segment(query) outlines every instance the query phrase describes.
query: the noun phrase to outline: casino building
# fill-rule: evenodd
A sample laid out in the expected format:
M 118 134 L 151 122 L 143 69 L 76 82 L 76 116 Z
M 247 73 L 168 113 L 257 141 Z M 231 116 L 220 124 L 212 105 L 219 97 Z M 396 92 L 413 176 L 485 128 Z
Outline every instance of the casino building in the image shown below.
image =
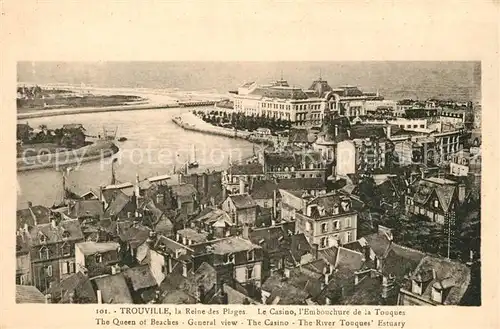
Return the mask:
M 365 105 L 367 101 L 379 101 L 384 99 L 377 94 L 373 93 L 364 93 L 354 86 L 344 86 L 334 89 L 323 79 L 319 78 L 306 90 L 292 86 L 284 79 L 278 80 L 266 85 L 260 85 L 254 82 L 246 83 L 239 88 L 233 99 L 234 104 L 233 111 L 247 115 L 263 116 L 290 121 L 296 127 L 309 127 L 320 126 L 326 114 L 331 113 L 353 117 L 366 114 Z

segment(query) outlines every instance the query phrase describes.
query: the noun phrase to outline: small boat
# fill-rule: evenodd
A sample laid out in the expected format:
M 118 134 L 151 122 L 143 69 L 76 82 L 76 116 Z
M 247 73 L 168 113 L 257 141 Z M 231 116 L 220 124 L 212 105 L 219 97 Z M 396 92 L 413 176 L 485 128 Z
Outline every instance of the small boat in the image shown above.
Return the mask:
M 127 140 L 127 138 L 125 137 L 122 137 L 118 138 L 119 143 L 120 142 L 123 142 Z
M 199 167 L 199 163 L 196 160 L 196 150 L 194 144 L 193 147 L 193 152 L 191 161 L 188 162 L 188 168 L 190 169 L 194 168 L 198 168 Z

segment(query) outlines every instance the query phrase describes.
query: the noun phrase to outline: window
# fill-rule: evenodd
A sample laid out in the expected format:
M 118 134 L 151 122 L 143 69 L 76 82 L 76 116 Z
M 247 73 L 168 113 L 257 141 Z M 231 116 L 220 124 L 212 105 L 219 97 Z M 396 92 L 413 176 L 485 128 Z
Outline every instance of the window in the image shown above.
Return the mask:
M 421 295 L 422 293 L 422 283 L 416 281 L 412 281 L 412 292 L 416 294 Z
M 95 258 L 96 263 L 102 263 L 103 259 L 102 260 L 102 256 L 101 254 L 97 254 L 96 253 Z
M 321 231 L 322 233 L 326 233 L 328 231 L 328 227 L 327 223 L 322 223 L 321 226 Z
M 442 303 L 442 290 L 438 289 L 434 287 L 432 287 L 432 300 L 438 303 Z
M 67 239 L 71 236 L 70 232 L 66 231 L 63 231 L 62 235 L 63 239 Z
M 46 243 L 47 237 L 42 233 L 39 234 L 39 239 L 41 243 Z
M 320 240 L 320 244 L 321 248 L 325 248 L 328 247 L 329 243 L 328 242 L 328 238 L 326 237 L 322 237 Z
M 434 200 L 434 207 L 437 207 L 435 208 L 439 207 L 439 202 L 436 198 L 436 200 Z
M 49 249 L 46 247 L 42 247 L 39 252 L 40 258 L 40 259 L 45 260 L 43 259 L 48 259 L 50 258 Z
M 75 273 L 75 263 L 73 262 L 64 262 L 62 263 L 61 264 L 61 272 L 62 274 Z
M 347 240 L 347 244 L 348 243 L 352 241 L 352 232 L 350 231 L 348 231 L 346 235 Z
M 253 250 L 251 250 L 247 252 L 247 259 L 248 261 L 252 261 L 255 260 L 255 251 Z
M 352 225 L 352 221 L 351 217 L 348 217 L 346 220 L 346 227 L 351 227 Z
M 62 248 L 61 246 L 63 256 L 70 256 L 71 254 L 71 246 L 67 243 L 65 242 L 62 246 Z
M 247 280 L 251 280 L 253 277 L 253 269 L 252 267 L 248 267 L 246 272 Z
M 52 277 L 52 265 L 49 265 L 45 268 L 46 274 L 48 277 Z
M 339 230 L 340 228 L 340 221 L 334 221 L 333 224 L 335 230 Z

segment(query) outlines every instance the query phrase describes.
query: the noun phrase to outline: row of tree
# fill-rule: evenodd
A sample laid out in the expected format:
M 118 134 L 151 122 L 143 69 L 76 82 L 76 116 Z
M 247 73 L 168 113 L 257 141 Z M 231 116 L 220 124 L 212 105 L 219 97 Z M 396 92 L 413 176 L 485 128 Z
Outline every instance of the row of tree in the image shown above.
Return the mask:
M 286 130 L 291 128 L 291 122 L 271 116 L 257 115 L 253 115 L 249 116 L 242 113 L 234 113 L 228 114 L 223 111 L 211 111 L 207 113 L 201 111 L 197 112 L 195 111 L 194 113 L 208 123 L 219 126 L 229 126 L 235 129 L 253 131 L 259 128 L 267 128 L 274 132 L 282 130 Z

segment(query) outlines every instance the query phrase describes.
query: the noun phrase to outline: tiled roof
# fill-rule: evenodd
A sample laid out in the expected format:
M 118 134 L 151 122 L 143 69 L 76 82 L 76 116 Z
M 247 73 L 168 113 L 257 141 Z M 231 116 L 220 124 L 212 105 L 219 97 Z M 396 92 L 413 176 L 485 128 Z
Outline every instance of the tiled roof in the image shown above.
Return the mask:
M 214 254 L 225 255 L 223 254 L 235 253 L 241 251 L 247 251 L 255 249 L 261 249 L 261 247 L 253 243 L 249 240 L 244 239 L 239 237 L 231 237 L 215 241 L 212 245 Z
M 260 175 L 264 174 L 263 168 L 261 164 L 257 163 L 248 163 L 246 164 L 235 164 L 230 167 L 228 171 L 230 173 L 233 175 Z
M 350 138 L 353 139 L 364 139 L 372 137 L 377 137 L 382 139 L 386 137 L 386 134 L 384 130 L 384 127 L 380 125 L 353 125 L 350 129 Z
M 190 197 L 197 194 L 197 190 L 196 189 L 193 185 L 189 184 L 177 184 L 171 186 L 172 190 L 173 193 L 179 197 Z
M 111 201 L 115 199 L 115 197 L 121 194 L 125 196 L 128 196 L 120 189 L 107 189 L 102 191 L 102 195 L 104 200 L 105 201 L 109 204 Z
M 377 232 L 369 235 L 364 236 L 362 239 L 365 239 L 370 248 L 372 249 L 378 258 L 385 258 L 390 249 L 391 245 L 391 241 L 386 234 L 385 234 L 381 232 Z
M 37 205 L 30 208 L 22 209 L 17 211 L 17 227 L 22 228 L 26 224 L 29 226 L 34 226 L 35 223 L 40 224 L 50 223 L 50 210 L 43 206 Z
M 125 207 L 130 201 L 130 199 L 127 195 L 122 192 L 123 193 L 116 193 L 113 198 L 105 212 L 105 217 L 110 217 L 118 215 Z
M 89 242 L 81 242 L 76 244 L 75 247 L 79 249 L 84 255 L 91 255 L 99 253 L 104 253 L 110 251 L 118 250 L 119 246 L 119 244 L 115 242 L 93 242 L 87 241 Z
M 352 250 L 341 247 L 339 247 L 338 255 L 337 260 L 337 267 L 339 268 L 348 270 L 353 272 L 361 269 L 365 260 L 364 254 Z
M 196 299 L 185 292 L 181 290 L 177 290 L 169 292 L 161 299 L 161 304 L 196 304 Z
M 246 302 L 250 305 L 258 305 L 262 304 L 254 300 L 248 296 L 226 284 L 224 284 L 223 286 L 228 299 L 228 304 L 233 304 L 242 305 Z
M 277 87 L 258 87 L 251 91 L 250 95 L 260 96 L 269 98 L 286 99 L 291 99 L 295 100 L 308 99 L 307 95 L 303 90 L 299 88 L 281 87 L 275 86 Z
M 16 285 L 16 303 L 46 303 L 45 297 L 36 287 L 32 286 L 20 285 Z
M 256 202 L 253 200 L 251 196 L 245 193 L 246 194 L 238 194 L 230 195 L 229 197 L 232 201 L 237 209 L 243 209 L 255 207 L 257 206 Z
M 175 255 L 177 250 L 179 250 L 184 254 L 190 254 L 194 251 L 192 249 L 185 246 L 177 242 L 162 235 L 158 236 L 158 237 L 154 246 L 154 249 L 160 251 L 165 252 L 171 255 Z
M 435 257 L 425 256 L 420 262 L 414 272 L 413 278 L 415 278 L 422 273 L 432 273 L 434 270 L 435 276 L 434 278 L 431 274 L 429 284 L 426 285 L 426 289 L 422 292 L 422 297 L 431 300 L 431 291 L 433 286 L 444 289 L 443 296 L 443 304 L 448 305 L 459 305 L 469 285 L 471 278 L 470 270 L 466 265 L 453 261 Z
M 73 205 L 70 205 L 70 211 L 69 216 L 73 218 L 77 218 L 89 216 L 97 218 L 101 218 L 104 214 L 103 205 L 100 200 L 76 200 Z
M 29 232 L 31 241 L 31 245 L 38 245 L 43 244 L 39 241 L 42 234 L 46 239 L 46 243 L 55 243 L 65 241 L 75 241 L 84 239 L 83 233 L 78 219 L 74 220 L 67 220 L 61 221 L 54 227 L 52 223 L 45 224 L 41 224 L 33 227 Z
M 227 225 L 231 225 L 232 221 L 230 216 L 224 211 L 220 209 L 212 209 L 206 208 L 202 214 L 196 218 L 195 217 L 194 221 L 203 223 L 211 225 L 213 225 L 216 223 L 220 224 L 225 223 L 229 224 Z
M 326 188 L 324 179 L 320 178 L 316 178 L 300 178 L 280 179 L 278 182 L 278 188 L 285 190 L 311 190 L 324 189 Z
M 86 299 L 88 303 L 97 303 L 96 293 L 93 289 L 92 285 L 87 275 L 86 275 L 81 272 L 78 272 L 73 274 L 65 279 L 54 285 L 46 291 L 46 294 L 50 294 L 52 298 L 60 299 L 60 303 L 70 303 L 70 294 L 74 293 L 78 299 Z
M 276 227 L 263 228 L 259 228 L 249 231 L 249 237 L 252 242 L 253 243 L 262 247 L 265 251 L 270 253 L 279 252 L 288 236 L 281 226 L 274 226 Z
M 145 242 L 148 238 L 151 231 L 148 227 L 142 226 L 132 226 L 127 229 L 123 232 L 119 234 L 120 240 L 124 242 L 126 242 L 130 244 L 132 248 L 134 248 L 140 245 Z
M 302 289 L 296 287 L 290 283 L 288 279 L 282 277 L 279 274 L 275 273 L 268 278 L 262 285 L 262 290 L 272 293 L 266 300 L 266 304 L 270 304 L 275 303 L 279 305 L 306 305 L 305 299 L 309 298 L 309 293 L 308 293 Z
M 338 252 L 338 247 L 333 246 L 333 247 L 328 248 L 326 249 L 318 250 L 318 258 L 323 259 L 330 264 L 335 265 L 337 260 Z
M 138 290 L 152 287 L 157 286 L 156 281 L 150 269 L 149 265 L 144 265 L 140 266 L 134 267 L 128 269 L 123 272 L 124 276 L 129 280 L 134 291 L 138 291 Z
M 178 230 L 177 232 L 180 236 L 190 240 L 194 243 L 202 243 L 207 241 L 207 239 L 208 233 L 203 232 L 199 232 L 193 229 L 189 228 L 185 228 L 185 229 Z
M 277 185 L 275 182 L 268 180 L 258 180 L 253 183 L 251 195 L 253 199 L 272 199 L 274 195 L 274 191 L 277 191 Z
M 396 278 L 401 279 L 406 275 L 415 269 L 419 263 L 425 255 L 425 254 L 417 250 L 412 249 L 398 245 L 393 243 L 390 250 L 385 258 L 382 262 L 382 273 L 386 275 L 394 275 Z
M 126 280 L 124 273 L 117 273 L 119 274 L 109 275 L 93 278 L 92 281 L 96 284 L 97 289 L 101 291 L 102 302 L 106 304 L 132 304 L 133 302 Z
M 291 129 L 289 133 L 288 143 L 307 143 L 309 142 L 308 135 L 309 134 L 308 130 L 304 129 Z
M 415 191 L 414 196 L 414 200 L 418 203 L 422 204 L 427 202 L 431 196 L 434 191 L 435 191 L 440 203 L 445 211 L 449 209 L 456 187 L 456 182 L 448 180 L 433 177 L 418 181 L 413 187 Z

